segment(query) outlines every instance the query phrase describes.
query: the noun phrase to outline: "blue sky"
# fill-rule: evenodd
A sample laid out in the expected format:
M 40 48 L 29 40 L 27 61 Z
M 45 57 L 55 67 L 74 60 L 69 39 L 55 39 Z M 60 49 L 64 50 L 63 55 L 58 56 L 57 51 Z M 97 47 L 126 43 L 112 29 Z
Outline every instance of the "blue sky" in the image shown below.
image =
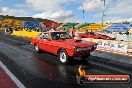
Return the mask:
M 0 14 L 3 15 L 23 16 L 28 16 L 36 18 L 41 18 L 48 19 L 60 22 L 84 22 L 101 22 L 102 14 L 104 12 L 106 16 L 104 17 L 104 21 L 107 22 L 113 22 L 128 21 L 132 21 L 132 0 L 106 0 L 106 5 L 104 8 L 103 2 L 100 0 L 0 0 Z M 84 19 L 83 16 L 83 10 L 85 11 L 84 14 Z

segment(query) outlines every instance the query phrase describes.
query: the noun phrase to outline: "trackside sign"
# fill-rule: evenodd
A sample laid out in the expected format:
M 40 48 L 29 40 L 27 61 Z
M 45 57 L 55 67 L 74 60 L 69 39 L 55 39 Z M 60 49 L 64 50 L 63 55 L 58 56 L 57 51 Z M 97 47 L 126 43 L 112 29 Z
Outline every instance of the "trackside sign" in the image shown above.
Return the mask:
M 117 51 L 126 52 L 127 52 L 127 45 L 119 44 L 110 43 L 103 41 L 97 42 L 98 44 L 97 48 L 98 47 L 99 48 L 103 48 Z
M 122 41 L 122 43 L 118 41 L 108 40 L 95 39 L 83 38 L 83 40 L 95 42 L 98 44 L 97 48 L 99 49 L 103 49 L 116 51 L 126 53 L 128 52 L 128 44 L 127 43 L 123 43 Z

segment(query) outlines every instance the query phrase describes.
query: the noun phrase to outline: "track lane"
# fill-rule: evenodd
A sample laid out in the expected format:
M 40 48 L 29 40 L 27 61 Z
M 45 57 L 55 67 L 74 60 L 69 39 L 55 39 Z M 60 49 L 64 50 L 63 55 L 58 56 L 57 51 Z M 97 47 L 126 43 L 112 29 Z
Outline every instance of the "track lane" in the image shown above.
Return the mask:
M 28 88 L 42 88 L 45 86 L 49 87 L 62 88 L 62 87 L 67 88 L 79 88 L 83 86 L 78 86 L 75 81 L 76 81 L 75 78 L 76 71 L 80 63 L 69 65 L 62 65 L 57 63 L 60 63 L 56 60 L 56 56 L 46 53 L 42 53 L 38 54 L 34 52 L 33 48 L 31 48 L 31 45 L 27 45 L 29 43 L 26 43 L 26 45 L 19 45 L 15 44 L 17 41 L 20 43 L 24 42 L 18 39 L 15 39 L 9 36 L 7 36 L 5 35 L 4 37 L 10 38 L 6 40 L 7 39 L 3 38 L 5 40 L 4 42 L 0 42 L 1 48 L 0 46 L 0 51 L 3 56 L 1 58 L 2 61 L 7 65 L 13 64 L 13 67 L 8 66 L 10 70 L 11 69 L 18 68 L 12 72 L 16 73 L 15 74 L 16 76 L 19 72 L 19 75 L 16 77 L 20 78 L 27 87 Z M 114 84 L 89 84 L 87 85 L 82 87 L 87 88 L 89 87 L 92 88 L 111 88 L 112 85 L 112 88 L 129 88 L 130 85 L 122 84 L 124 85 Z M 117 74 L 120 72 L 112 71 L 108 71 L 105 69 L 101 69 L 93 66 L 93 67 L 88 66 L 90 67 L 87 69 L 87 73 L 95 74 Z M 7 59 L 3 59 L 4 56 Z

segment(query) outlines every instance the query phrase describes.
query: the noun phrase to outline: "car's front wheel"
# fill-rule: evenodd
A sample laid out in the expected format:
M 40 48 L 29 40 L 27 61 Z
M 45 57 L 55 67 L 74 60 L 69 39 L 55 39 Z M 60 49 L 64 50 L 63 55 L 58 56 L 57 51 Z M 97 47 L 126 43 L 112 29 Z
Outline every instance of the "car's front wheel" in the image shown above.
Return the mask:
M 34 48 L 37 53 L 41 51 L 40 50 L 37 44 L 36 45 L 35 43 Z
M 66 64 L 68 63 L 69 57 L 66 51 L 64 50 L 60 50 L 58 54 L 58 58 L 61 63 Z

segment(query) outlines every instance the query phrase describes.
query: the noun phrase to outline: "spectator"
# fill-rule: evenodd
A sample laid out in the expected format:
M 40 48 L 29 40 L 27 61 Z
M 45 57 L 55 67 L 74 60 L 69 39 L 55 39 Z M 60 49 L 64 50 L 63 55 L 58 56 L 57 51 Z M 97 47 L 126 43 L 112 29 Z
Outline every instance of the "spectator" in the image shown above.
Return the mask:
M 8 34 L 12 34 L 13 33 L 13 29 L 10 27 L 6 29 L 5 28 L 5 33 Z
M 129 35 L 129 31 L 128 32 L 127 30 L 126 35 Z
M 76 31 L 74 27 L 73 26 L 72 33 L 72 37 L 74 38 L 75 37 L 75 33 Z
M 14 33 L 13 32 L 13 30 L 10 26 L 9 28 L 10 34 Z

